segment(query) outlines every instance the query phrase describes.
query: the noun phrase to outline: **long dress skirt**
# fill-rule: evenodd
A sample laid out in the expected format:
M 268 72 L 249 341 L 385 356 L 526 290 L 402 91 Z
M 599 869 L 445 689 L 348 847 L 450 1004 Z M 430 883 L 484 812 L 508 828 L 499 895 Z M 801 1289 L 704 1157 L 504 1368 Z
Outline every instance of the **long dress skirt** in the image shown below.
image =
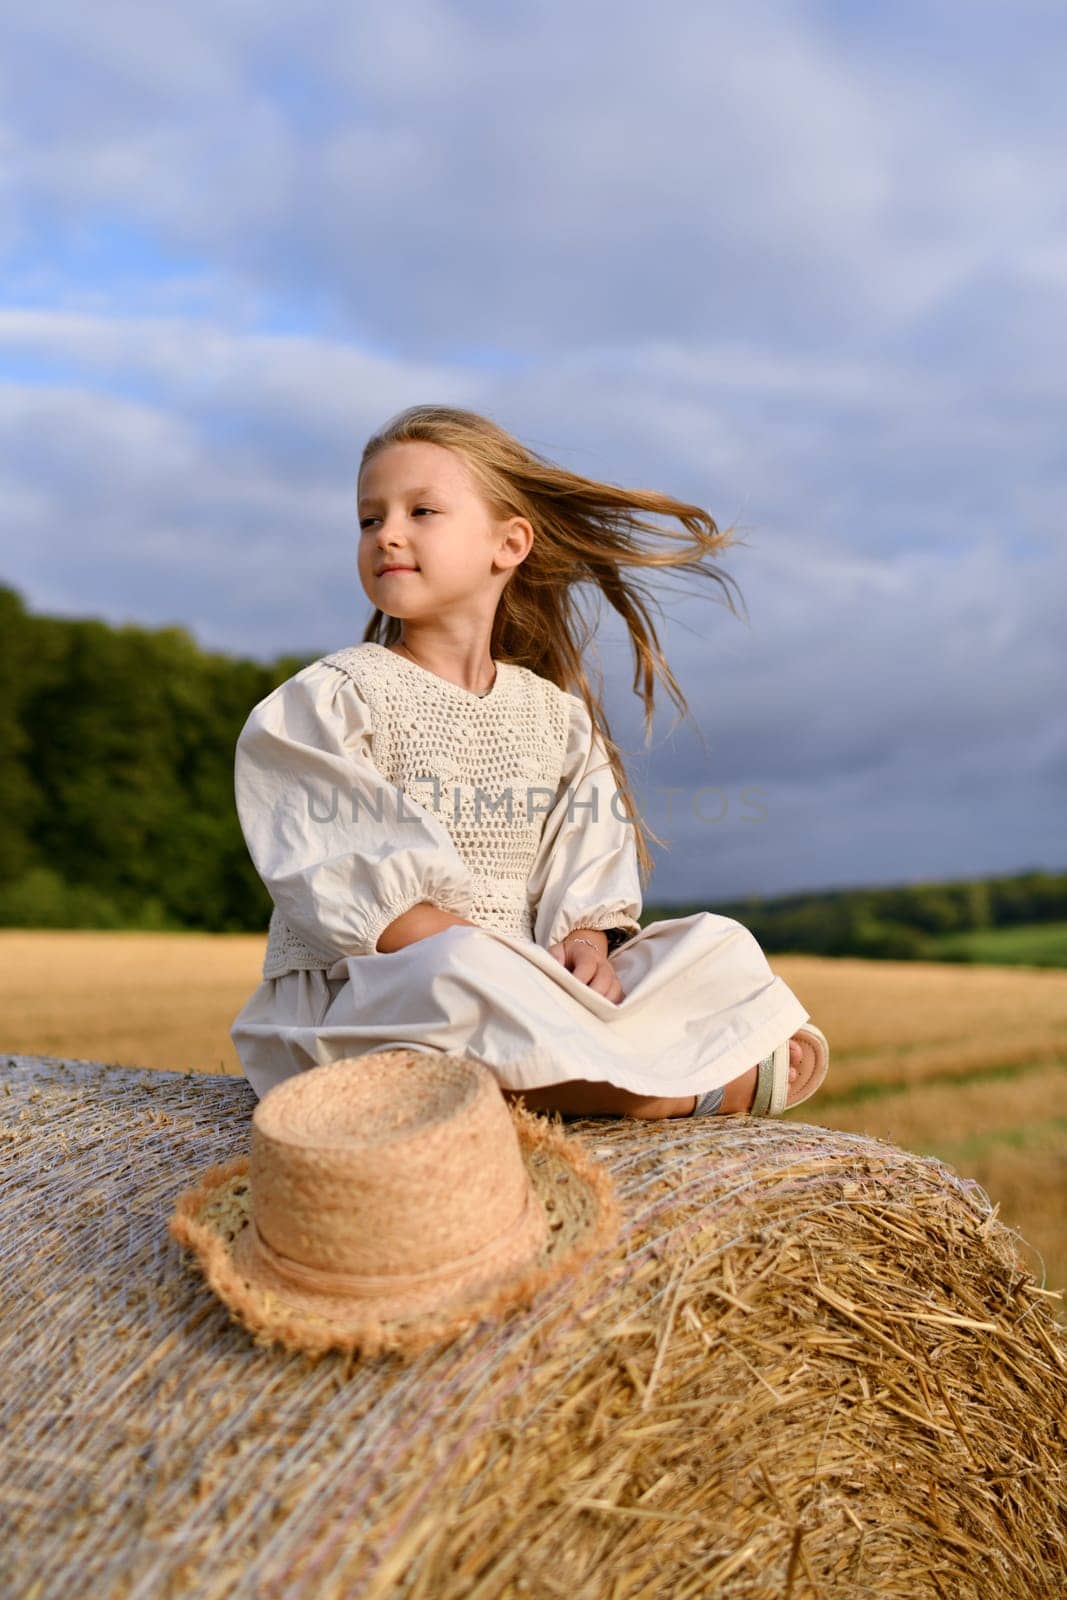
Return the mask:
M 707 912 L 652 922 L 615 951 L 611 959 L 625 995 L 618 1004 L 588 987 L 538 943 L 493 929 L 458 925 L 397 950 L 343 957 L 327 970 L 290 972 L 261 982 L 234 1021 L 230 1033 L 246 1076 L 259 1097 L 294 1072 L 403 1044 L 425 1049 L 470 1054 L 489 1067 L 503 1089 L 526 1090 L 575 1079 L 609 1083 L 642 1095 L 684 1096 L 721 1086 L 750 1068 L 808 1020 L 809 1014 L 781 977 L 773 973 L 754 934 L 734 919 Z

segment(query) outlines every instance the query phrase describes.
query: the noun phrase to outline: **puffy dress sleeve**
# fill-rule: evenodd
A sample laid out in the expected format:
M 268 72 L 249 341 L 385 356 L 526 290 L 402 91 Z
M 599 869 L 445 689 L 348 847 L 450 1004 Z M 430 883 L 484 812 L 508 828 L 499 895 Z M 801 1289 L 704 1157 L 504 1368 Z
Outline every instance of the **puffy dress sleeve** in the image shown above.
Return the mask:
M 296 673 L 253 708 L 238 738 L 235 756 L 235 802 L 250 857 L 282 917 L 315 950 L 333 958 L 374 953 L 381 933 L 392 921 L 422 900 L 464 917 L 471 908 L 472 886 L 468 869 L 442 823 L 384 777 L 370 758 L 372 728 L 369 707 L 351 678 L 335 667 L 318 661 Z
M 570 695 L 571 711 L 561 793 L 546 819 L 535 866 L 527 887 L 531 905 L 535 904 L 534 941 L 547 949 L 578 927 L 601 929 L 624 927 L 633 933 L 639 932 L 642 900 L 634 824 L 627 819 L 608 754 L 583 701 Z

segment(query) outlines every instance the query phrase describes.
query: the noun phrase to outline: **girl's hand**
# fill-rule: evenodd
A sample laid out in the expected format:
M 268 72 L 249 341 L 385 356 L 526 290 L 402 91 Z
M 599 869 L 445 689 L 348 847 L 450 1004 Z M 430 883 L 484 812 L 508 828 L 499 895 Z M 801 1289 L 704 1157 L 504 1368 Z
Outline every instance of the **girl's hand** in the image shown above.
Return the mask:
M 617 1004 L 624 998 L 624 992 L 618 977 L 607 956 L 583 937 L 573 935 L 549 947 L 549 953 L 558 960 L 581 981 Z

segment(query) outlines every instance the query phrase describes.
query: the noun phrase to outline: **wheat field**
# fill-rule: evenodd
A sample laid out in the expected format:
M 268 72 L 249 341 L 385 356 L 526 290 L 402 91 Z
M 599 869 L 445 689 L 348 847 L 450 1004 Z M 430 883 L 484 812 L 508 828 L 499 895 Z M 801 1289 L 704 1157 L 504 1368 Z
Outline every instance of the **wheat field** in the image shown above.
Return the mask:
M 821 958 L 797 955 L 770 960 L 832 1043 L 831 1073 L 822 1093 L 790 1116 L 806 1122 L 883 1138 L 922 1155 L 935 1155 L 985 1188 L 1004 1222 L 1019 1232 L 1023 1263 L 1050 1289 L 1067 1289 L 1067 1246 L 1062 1229 L 1067 1182 L 1067 973 L 1052 970 Z M 258 981 L 265 944 L 263 936 L 129 933 L 0 929 L 0 1046 L 9 1051 L 163 1069 L 240 1073 L 228 1026 Z M 1067 1299 L 1057 1312 L 1067 1324 Z

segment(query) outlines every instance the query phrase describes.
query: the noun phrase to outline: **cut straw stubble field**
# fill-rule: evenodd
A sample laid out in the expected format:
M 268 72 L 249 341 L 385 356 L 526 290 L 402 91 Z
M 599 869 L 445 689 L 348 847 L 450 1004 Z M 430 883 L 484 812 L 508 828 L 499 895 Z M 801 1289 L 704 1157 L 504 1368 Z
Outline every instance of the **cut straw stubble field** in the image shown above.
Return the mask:
M 1062 1228 L 1067 1176 L 1067 972 L 784 956 L 771 960 L 831 1040 L 832 1066 L 826 1088 L 816 1099 L 786 1117 L 889 1140 L 919 1154 L 937 1155 L 983 1185 L 1007 1222 L 1037 1253 L 1030 1263 L 1037 1279 L 1053 1289 L 1067 1289 L 1067 1247 Z M 0 1047 L 13 1051 L 173 1070 L 241 1072 L 229 1035 L 230 1022 L 258 981 L 265 940 L 259 935 L 228 936 L 0 930 Z

